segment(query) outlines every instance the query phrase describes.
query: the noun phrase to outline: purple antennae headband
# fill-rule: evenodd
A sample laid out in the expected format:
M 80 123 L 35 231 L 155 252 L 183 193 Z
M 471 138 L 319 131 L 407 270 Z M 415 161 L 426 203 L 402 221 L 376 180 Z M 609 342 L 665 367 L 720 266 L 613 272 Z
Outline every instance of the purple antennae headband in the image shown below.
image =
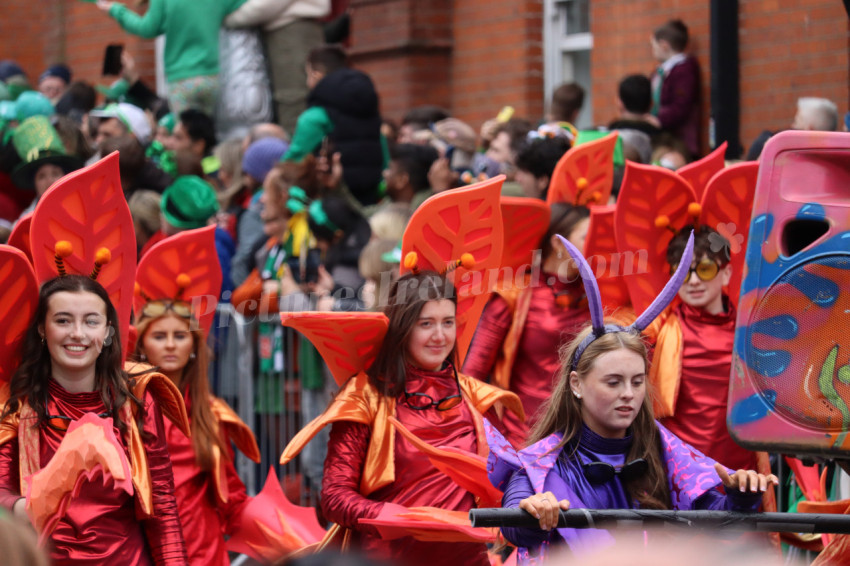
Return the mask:
M 625 328 L 615 325 L 605 325 L 601 297 L 597 282 L 588 262 L 577 248 L 565 238 L 559 235 L 558 237 L 566 249 L 577 264 L 584 286 L 590 310 L 592 331 L 579 345 L 576 351 L 571 364 L 571 370 L 575 370 L 582 354 L 589 345 L 596 339 L 607 333 L 614 332 L 641 332 L 666 308 L 676 295 L 688 274 L 693 257 L 694 236 L 692 231 L 676 271 L 668 281 L 662 291 L 647 308 L 632 324 Z

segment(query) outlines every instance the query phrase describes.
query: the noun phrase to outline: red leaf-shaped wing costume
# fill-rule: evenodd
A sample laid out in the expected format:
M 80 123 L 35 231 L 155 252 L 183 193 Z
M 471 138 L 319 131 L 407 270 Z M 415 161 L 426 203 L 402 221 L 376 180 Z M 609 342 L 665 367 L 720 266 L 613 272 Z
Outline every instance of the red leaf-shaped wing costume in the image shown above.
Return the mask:
M 692 187 L 697 197 L 698 201 L 702 199 L 706 188 L 710 179 L 725 167 L 725 153 L 728 142 L 723 142 L 719 147 L 709 154 L 701 159 L 686 165 L 677 170 L 676 173 L 685 179 Z
M 697 201 L 693 190 L 687 182 L 675 173 L 664 168 L 627 162 L 622 187 L 618 199 L 615 217 L 615 229 L 618 249 L 622 257 L 624 278 L 635 312 L 642 313 L 661 291 L 671 275 L 660 267 L 666 265 L 666 250 L 674 234 L 667 226 L 677 231 L 689 222 L 688 206 Z
M 488 479 L 487 468 L 487 460 L 478 454 L 464 451 L 451 447 L 439 448 L 425 442 L 416 436 L 394 417 L 390 417 L 389 421 L 402 436 L 422 453 L 426 455 L 435 468 L 444 473 L 462 488 L 481 498 L 478 506 L 485 507 L 493 506 L 497 507 L 501 505 L 502 492 L 495 488 Z
M 137 250 L 132 218 L 120 183 L 117 151 L 92 165 L 63 177 L 44 194 L 36 207 L 31 228 L 33 264 L 37 278 L 40 283 L 59 275 L 55 259 L 55 244 L 60 241 L 70 242 L 73 252 L 63 260 L 68 274 L 89 275 L 95 266 L 95 256 L 101 248 L 107 248 L 111 254 L 111 260 L 102 266 L 97 280 L 107 291 L 118 315 L 121 343 L 126 348 L 132 303 Z
M 708 183 L 702 198 L 701 206 L 700 223 L 716 231 L 730 242 L 732 274 L 728 288 L 729 298 L 737 305 L 738 298 L 746 264 L 745 256 L 758 174 L 758 162 L 747 162 L 731 166 L 715 174 Z
M 178 300 L 192 303 L 192 311 L 201 328 L 207 335 L 213 320 L 222 282 L 222 274 L 215 245 L 215 225 L 182 232 L 157 243 L 142 257 L 136 270 L 137 292 L 134 297 L 134 309 L 138 320 L 145 304 L 152 300 Z M 181 283 L 188 283 L 186 287 L 181 287 Z
M 78 420 L 71 423 L 58 449 L 48 464 L 35 474 L 27 478 L 27 512 L 42 541 L 46 540 L 65 513 L 70 502 L 78 493 L 83 483 L 101 477 L 105 489 L 118 489 L 132 495 L 133 489 L 129 461 L 121 445 L 115 436 L 111 418 L 103 419 L 89 412 Z
M 8 383 L 20 361 L 20 347 L 26 330 L 32 320 L 38 300 L 38 287 L 32 267 L 22 251 L 6 245 L 0 245 L 0 287 L 3 291 L 0 303 L 0 320 L 4 321 L 0 329 L 0 407 L 4 404 L 8 396 Z
M 536 250 L 540 249 L 540 241 L 548 230 L 550 212 L 547 204 L 538 199 L 519 197 L 501 197 L 501 207 L 504 243 L 499 278 L 515 278 L 518 271 L 531 265 Z
M 377 354 L 387 330 L 388 321 L 384 313 L 358 312 L 280 312 L 282 325 L 296 329 L 307 337 L 317 349 L 328 366 L 338 385 L 344 384 L 348 378 L 369 367 Z
M 31 263 L 32 260 L 30 230 L 33 214 L 29 213 L 19 219 L 8 238 L 7 244 L 21 250 L 26 256 Z
M 461 364 L 478 323 L 479 317 L 489 297 L 489 292 L 502 259 L 503 231 L 500 203 L 500 193 L 504 175 L 463 188 L 443 192 L 427 200 L 414 213 L 404 233 L 402 245 L 402 258 L 412 251 L 417 254 L 419 270 L 431 269 L 440 272 L 446 269 L 447 264 L 460 259 L 465 252 L 474 256 L 475 264 L 471 271 L 459 266 L 450 273 L 449 277 L 456 287 L 458 300 L 457 317 L 457 348 Z M 407 271 L 402 262 L 402 274 Z
M 497 530 L 470 526 L 468 512 L 447 510 L 433 507 L 420 507 L 406 508 L 396 505 L 386 505 L 375 519 L 360 519 L 360 523 L 375 526 L 384 540 L 391 540 L 411 535 L 415 540 L 441 542 L 477 542 L 492 543 L 498 539 Z
M 602 300 L 602 304 L 611 309 L 629 305 L 630 301 L 627 288 L 621 275 L 623 269 L 622 260 L 618 251 L 615 233 L 615 219 L 616 205 L 595 206 L 590 209 L 590 221 L 587 234 L 584 253 L 595 273 Z
M 287 555 L 306 546 L 320 541 L 326 533 L 319 525 L 314 508 L 294 505 L 286 497 L 274 472 L 271 467 L 262 491 L 247 504 L 242 514 L 240 527 L 226 543 L 229 551 L 245 554 L 263 563 L 274 562 Z
M 573 147 L 564 154 L 556 165 L 551 177 L 547 195 L 547 203 L 564 202 L 575 205 L 585 206 L 607 204 L 611 193 L 613 181 L 613 157 L 618 135 L 616 131 L 604 137 Z

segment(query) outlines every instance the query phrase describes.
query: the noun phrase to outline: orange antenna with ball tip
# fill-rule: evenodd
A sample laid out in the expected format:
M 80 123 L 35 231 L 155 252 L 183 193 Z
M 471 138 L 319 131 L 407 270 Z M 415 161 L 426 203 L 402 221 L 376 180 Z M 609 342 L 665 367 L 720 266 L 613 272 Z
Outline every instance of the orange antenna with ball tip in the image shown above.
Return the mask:
M 469 270 L 475 268 L 475 260 L 472 254 L 467 253 L 463 253 L 460 259 L 450 262 L 446 267 L 441 273 L 441 275 L 444 275 L 459 267 L 462 267 Z
M 66 276 L 67 274 L 64 263 L 64 259 L 73 253 L 73 247 L 71 243 L 66 240 L 56 241 L 54 248 L 54 259 L 57 270 L 60 277 Z
M 418 274 L 420 271 L 418 264 L 418 257 L 416 252 L 408 252 L 404 258 L 403 265 L 405 269 L 410 271 L 414 274 Z
M 96 280 L 100 272 L 102 266 L 110 262 L 111 260 L 111 253 L 108 248 L 102 247 L 96 252 L 95 257 L 94 267 L 90 275 L 91 280 Z
M 203 332 L 208 333 L 213 321 L 222 283 L 222 275 L 215 246 L 215 226 L 211 226 L 185 231 L 170 237 L 154 245 L 142 258 L 136 272 L 136 283 L 139 289 L 134 298 L 134 309 L 139 318 L 145 306 L 150 300 L 180 300 L 192 303 L 193 314 Z

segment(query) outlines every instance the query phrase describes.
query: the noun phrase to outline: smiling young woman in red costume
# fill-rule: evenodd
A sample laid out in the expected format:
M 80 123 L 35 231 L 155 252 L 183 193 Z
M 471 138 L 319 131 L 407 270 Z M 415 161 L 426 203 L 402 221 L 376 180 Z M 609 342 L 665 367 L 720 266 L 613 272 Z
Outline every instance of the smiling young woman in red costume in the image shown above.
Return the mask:
M 388 419 L 393 416 L 404 428 L 431 446 L 456 449 L 473 454 L 481 454 L 482 425 L 480 415 L 499 400 L 512 410 L 520 411 L 517 397 L 457 372 L 457 294 L 445 276 L 429 270 L 401 276 L 391 287 L 385 312 L 389 324 L 372 366 L 349 379 L 325 413 L 307 426 L 284 452 L 284 459 L 289 459 L 326 424 L 332 424 L 323 478 L 321 506 L 325 517 L 349 532 L 349 547 L 376 558 L 404 560 L 407 565 L 439 564 L 450 556 L 457 564 L 480 565 L 489 564 L 484 543 L 421 542 L 410 536 L 385 541 L 376 527 L 360 522 L 419 507 L 434 507 L 454 511 L 467 511 L 475 506 L 475 497 L 432 464 L 428 457 L 389 426 Z
M 186 405 L 192 436 L 167 422 L 165 426 L 165 436 L 173 467 L 178 512 L 185 539 L 190 565 L 229 565 L 224 535 L 233 535 L 240 527 L 243 511 L 249 500 L 245 488 L 234 467 L 231 441 L 252 460 L 259 461 L 259 452 L 252 432 L 226 403 L 211 394 L 208 380 L 209 354 L 206 337 L 211 325 L 222 277 L 215 248 L 214 227 L 207 227 L 180 233 L 153 246 L 140 262 L 136 273 L 137 293 L 135 297 L 136 327 L 138 334 L 135 353 L 136 359 L 154 366 L 178 388 Z
M 128 460 L 136 447 L 131 439 L 140 437 L 149 472 L 153 511 L 146 520 L 137 521 L 137 501 L 132 493 L 113 488 L 109 482 L 84 482 L 49 536 L 51 561 L 55 564 L 84 563 L 95 564 L 185 564 L 185 549 L 177 515 L 171 466 L 166 445 L 162 415 L 150 391 L 137 398 L 133 391 L 135 383 L 123 370 L 118 317 L 107 293 L 101 285 L 85 276 L 69 275 L 48 280 L 41 288 L 34 317 L 24 337 L 21 364 L 11 379 L 10 396 L 3 412 L 0 427 L 3 432 L 21 422 L 17 439 L 0 444 L 0 504 L 25 519 L 27 500 L 23 497 L 21 469 L 36 472 L 47 465 L 60 448 L 69 426 L 89 413 L 107 421 Z M 131 423 L 125 419 L 131 414 L 136 416 Z

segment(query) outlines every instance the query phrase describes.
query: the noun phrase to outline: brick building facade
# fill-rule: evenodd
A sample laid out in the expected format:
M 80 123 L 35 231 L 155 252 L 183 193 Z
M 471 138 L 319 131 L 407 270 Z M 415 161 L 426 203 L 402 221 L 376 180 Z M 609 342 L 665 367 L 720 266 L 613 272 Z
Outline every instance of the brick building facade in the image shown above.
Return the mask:
M 409 107 L 426 103 L 440 104 L 476 127 L 506 105 L 513 105 L 517 115 L 536 120 L 543 118 L 547 71 L 544 40 L 553 10 L 575 7 L 582 0 L 349 0 L 353 11 L 350 47 L 356 65 L 372 75 L 381 95 L 384 115 L 398 120 Z M 741 139 L 746 147 L 762 130 L 787 127 L 794 116 L 796 99 L 801 96 L 822 96 L 835 101 L 842 112 L 850 106 L 850 38 L 847 14 L 840 0 L 739 0 Z M 14 58 L 34 77 L 51 62 L 65 61 L 74 69 L 75 77 L 103 84 L 109 81 L 99 76 L 104 46 L 113 42 L 123 43 L 135 56 L 144 76 L 153 81 L 155 62 L 153 43 L 123 34 L 117 24 L 91 4 L 74 0 L 40 0 L 36 11 L 32 0 L 2 0 L 4 18 L 0 35 L 0 58 Z M 692 30 L 691 50 L 702 65 L 704 117 L 707 125 L 709 92 L 709 2 L 696 0 L 585 0 L 589 14 L 589 83 L 592 95 L 592 123 L 606 123 L 616 114 L 615 96 L 617 81 L 626 74 L 651 71 L 654 65 L 647 42 L 652 29 L 667 19 L 680 16 Z

